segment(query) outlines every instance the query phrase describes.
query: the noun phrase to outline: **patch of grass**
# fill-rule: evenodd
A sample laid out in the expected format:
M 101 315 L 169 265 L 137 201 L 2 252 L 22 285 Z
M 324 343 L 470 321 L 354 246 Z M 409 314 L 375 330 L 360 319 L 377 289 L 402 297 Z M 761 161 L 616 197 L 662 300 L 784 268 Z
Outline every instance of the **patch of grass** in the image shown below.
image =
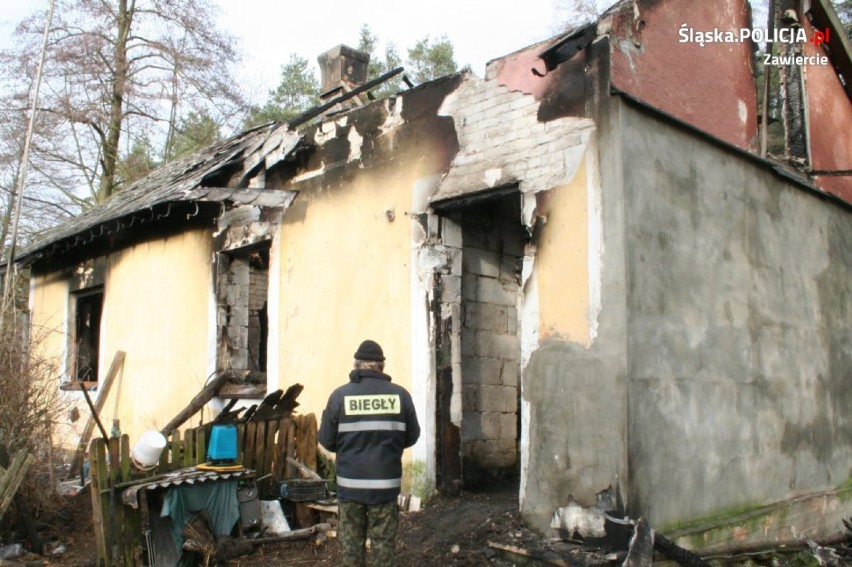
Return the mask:
M 659 530 L 663 533 L 673 533 L 695 529 L 699 529 L 705 526 L 721 524 L 730 521 L 742 521 L 747 516 L 753 514 L 760 515 L 766 511 L 767 507 L 766 503 L 759 503 L 753 502 L 736 505 L 709 515 L 697 518 L 692 518 L 683 522 L 676 522 L 670 525 L 667 525 Z
M 337 491 L 336 480 L 336 461 L 328 456 L 324 452 L 320 451 L 318 453 L 318 464 L 317 462 L 318 473 L 322 478 L 328 480 L 328 488 L 333 491 Z
M 426 462 L 418 460 L 413 460 L 403 466 L 403 473 L 402 486 L 403 492 L 407 492 L 419 497 L 424 505 L 434 495 L 435 489 L 435 484 L 434 479 L 428 474 Z
M 846 502 L 852 499 L 852 476 L 849 479 L 837 486 L 836 490 L 841 501 Z

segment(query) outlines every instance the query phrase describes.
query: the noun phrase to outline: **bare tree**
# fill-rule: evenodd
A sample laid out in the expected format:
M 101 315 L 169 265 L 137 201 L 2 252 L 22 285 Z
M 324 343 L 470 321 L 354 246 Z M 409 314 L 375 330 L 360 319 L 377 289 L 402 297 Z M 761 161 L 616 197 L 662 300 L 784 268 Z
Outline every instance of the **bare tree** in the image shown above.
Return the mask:
M 19 185 L 20 171 L 24 142 L 24 133 L 27 129 L 28 103 L 25 96 L 21 98 L 0 97 L 0 149 L 0 250 L 7 241 L 16 193 Z M 38 132 L 45 128 L 43 123 L 37 125 L 34 134 L 30 156 L 30 169 L 27 178 L 27 187 L 23 194 L 22 208 L 19 220 L 19 233 L 18 242 L 27 243 L 37 231 L 72 216 L 79 208 L 58 191 L 54 191 L 47 185 L 43 174 L 44 166 L 44 141 Z M 6 259 L 5 250 L 0 259 Z M 43 119 L 45 115 L 41 113 L 38 118 Z
M 600 0 L 554 0 L 553 6 L 554 16 L 554 22 L 552 30 L 553 33 L 560 33 L 595 20 L 602 11 L 604 6 L 613 3 Z
M 39 176 L 31 182 L 39 188 L 30 195 L 61 195 L 62 206 L 72 211 L 106 199 L 132 179 L 123 178 L 122 171 L 138 171 L 138 167 L 120 168 L 121 160 L 139 150 L 137 140 L 157 141 L 160 157 L 170 155 L 177 125 L 186 112 L 203 108 L 222 123 L 234 118 L 244 103 L 231 73 L 237 58 L 233 38 L 216 29 L 213 18 L 214 8 L 207 0 L 58 0 L 51 34 L 31 171 Z M 33 76 L 38 32 L 44 16 L 35 13 L 17 27 L 15 48 L 0 54 L 0 70 L 4 78 L 2 106 L 6 120 L 22 110 L 21 97 L 30 87 L 26 78 Z M 14 135 L 4 140 L 10 149 L 15 143 Z

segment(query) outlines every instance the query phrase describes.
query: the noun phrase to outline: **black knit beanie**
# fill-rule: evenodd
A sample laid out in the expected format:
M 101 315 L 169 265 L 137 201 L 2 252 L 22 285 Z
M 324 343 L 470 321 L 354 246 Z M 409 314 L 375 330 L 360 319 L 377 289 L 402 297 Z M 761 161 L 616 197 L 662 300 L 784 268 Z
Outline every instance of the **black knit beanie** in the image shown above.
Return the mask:
M 385 361 L 382 349 L 379 344 L 371 340 L 365 340 L 360 345 L 354 356 L 356 360 L 381 362 Z

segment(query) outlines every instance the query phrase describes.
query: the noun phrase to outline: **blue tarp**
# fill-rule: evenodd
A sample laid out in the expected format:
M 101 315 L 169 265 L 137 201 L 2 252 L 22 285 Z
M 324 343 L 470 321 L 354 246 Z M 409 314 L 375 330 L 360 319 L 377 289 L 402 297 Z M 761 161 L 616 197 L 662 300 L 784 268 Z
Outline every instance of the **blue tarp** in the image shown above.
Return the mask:
M 206 510 L 211 524 L 210 528 L 216 536 L 229 535 L 240 516 L 237 492 L 239 482 L 236 478 L 227 480 L 207 482 L 193 485 L 183 484 L 169 487 L 166 494 L 161 512 L 161 517 L 170 516 L 172 521 L 172 536 L 179 551 L 182 547 L 183 539 L 182 531 L 185 523 L 198 513 Z

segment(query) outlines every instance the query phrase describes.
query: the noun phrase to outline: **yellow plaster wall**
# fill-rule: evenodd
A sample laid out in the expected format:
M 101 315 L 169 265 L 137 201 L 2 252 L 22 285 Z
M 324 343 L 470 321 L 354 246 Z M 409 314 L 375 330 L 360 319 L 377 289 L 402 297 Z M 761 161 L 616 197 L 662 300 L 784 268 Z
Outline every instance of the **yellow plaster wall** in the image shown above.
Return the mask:
M 53 433 L 53 442 L 57 445 L 69 448 L 75 447 L 84 424 L 88 411 L 80 394 L 64 394 L 58 389 L 64 369 L 66 317 L 68 301 L 69 279 L 63 273 L 53 273 L 46 275 L 37 275 L 33 277 L 31 292 L 32 323 L 31 328 L 31 344 L 35 356 L 46 361 L 54 370 L 51 376 L 46 377 L 51 383 L 47 389 L 62 400 L 57 407 L 63 408 L 57 418 L 59 422 Z M 76 404 L 82 419 L 78 418 L 75 422 L 70 421 L 71 409 Z
M 54 273 L 46 275 L 38 275 L 33 278 L 31 304 L 32 302 L 32 326 L 33 346 L 39 349 L 43 355 L 55 359 L 61 369 L 61 359 L 64 351 L 65 321 L 68 302 L 69 280 L 60 273 Z
M 284 216 L 281 235 L 279 350 L 280 382 L 282 389 L 297 381 L 306 387 L 300 397 L 300 412 L 320 415 L 332 390 L 347 381 L 357 347 L 363 339 L 373 339 L 382 346 L 387 359 L 385 371 L 398 383 L 411 390 L 411 321 L 410 288 L 411 224 L 406 215 L 413 179 L 364 174 L 347 186 L 319 194 L 302 192 Z M 395 219 L 391 223 L 385 214 L 389 209 L 394 211 Z
M 104 309 L 101 325 L 99 380 L 104 380 L 116 351 L 123 350 L 126 354 L 125 362 L 113 385 L 101 415 L 106 428 L 110 428 L 114 417 L 119 417 L 122 433 L 129 433 L 132 444 L 147 428 L 159 429 L 180 411 L 198 391 L 206 381 L 211 283 L 211 238 L 208 231 L 198 230 L 163 240 L 140 244 L 108 256 L 104 287 Z M 65 347 L 66 314 L 69 294 L 67 274 L 56 273 L 33 278 L 33 334 L 43 333 L 42 347 L 45 354 L 61 360 Z M 57 429 L 57 442 L 69 448 L 75 447 L 78 439 L 72 434 L 81 430 L 90 413 L 79 392 L 60 393 L 69 403 L 77 405 L 82 417 L 75 423 L 64 423 Z
M 588 345 L 590 341 L 589 307 L 590 303 L 588 254 L 589 246 L 589 220 L 588 185 L 586 163 L 584 159 L 570 183 L 548 191 L 546 213 L 547 221 L 543 230 L 536 260 L 540 316 L 540 339 L 554 338 Z
M 141 244 L 109 256 L 105 282 L 105 297 L 100 356 L 100 379 L 104 378 L 116 351 L 121 350 L 127 354 L 122 371 L 114 384 L 104 411 L 105 424 L 107 428 L 116 414 L 116 398 L 122 432 L 129 433 L 132 444 L 145 429 L 159 429 L 181 411 L 206 382 L 211 284 L 212 240 L 208 231 L 197 230 L 166 239 Z

